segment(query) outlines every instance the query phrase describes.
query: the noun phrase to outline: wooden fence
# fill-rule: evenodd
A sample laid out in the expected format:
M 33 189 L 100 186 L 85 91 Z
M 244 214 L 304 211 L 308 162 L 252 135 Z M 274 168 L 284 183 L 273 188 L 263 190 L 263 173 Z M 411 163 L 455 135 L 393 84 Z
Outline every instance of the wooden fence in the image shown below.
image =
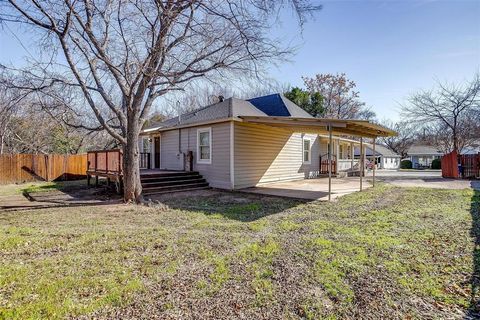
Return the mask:
M 37 154 L 7 154 L 5 155 L 0 155 L 0 184 L 19 183 L 34 181 L 71 180 L 85 178 L 87 169 L 87 154 L 69 155 L 63 155 L 51 154 L 47 155 Z
M 443 156 L 441 161 L 442 171 L 442 176 L 445 178 L 453 178 L 480 179 L 480 154 L 459 155 L 455 152 L 452 152 Z
M 462 178 L 476 179 L 480 179 L 480 154 L 469 154 L 467 155 L 460 155 L 459 160 L 461 164 L 461 174 Z
M 458 156 L 457 152 L 454 151 L 450 153 L 443 156 L 441 160 L 442 177 L 447 178 L 459 178 L 458 163 Z

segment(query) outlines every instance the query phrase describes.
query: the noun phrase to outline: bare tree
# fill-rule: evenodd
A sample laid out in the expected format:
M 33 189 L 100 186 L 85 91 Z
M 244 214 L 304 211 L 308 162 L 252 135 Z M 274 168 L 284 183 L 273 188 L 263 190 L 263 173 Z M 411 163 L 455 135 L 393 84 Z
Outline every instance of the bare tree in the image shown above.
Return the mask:
M 15 107 L 14 99 L 13 99 L 7 95 L 7 91 L 4 86 L 0 86 L 0 154 L 3 154 L 5 149 L 5 144 L 8 134 L 8 129 L 11 122 L 12 117 L 15 111 L 14 105 Z
M 344 73 L 335 75 L 329 74 L 316 74 L 313 78 L 307 77 L 303 77 L 304 84 L 309 92 L 313 93 L 318 93 L 323 97 L 322 102 L 323 111 L 322 117 L 331 118 L 346 119 L 365 118 L 371 119 L 375 117 L 374 112 L 367 108 L 364 108 L 366 104 L 359 99 L 359 93 L 356 89 L 356 83 L 353 81 L 348 79 Z
M 478 121 L 480 117 L 480 75 L 476 74 L 471 82 L 461 85 L 448 84 L 437 82 L 437 89 L 426 91 L 421 91 L 413 95 L 408 99 L 408 103 L 403 108 L 402 114 L 406 119 L 423 127 L 432 137 L 432 141 L 438 147 L 447 152 L 454 150 L 458 152 L 464 147 L 480 137 Z
M 68 89 L 58 92 L 54 91 L 55 87 L 48 87 L 49 90 L 34 91 L 25 88 L 26 78 L 19 78 L 17 74 L 13 74 L 0 65 L 0 153 L 68 153 L 72 154 L 81 152 L 97 146 L 112 144 L 113 138 L 108 136 L 101 126 L 95 126 L 95 121 L 74 112 L 71 108 L 71 100 L 77 100 Z
M 38 31 L 38 38 L 48 39 L 43 43 L 52 44 L 62 57 L 52 59 L 39 71 L 29 70 L 34 76 L 31 84 L 37 87 L 56 85 L 70 86 L 80 90 L 86 102 L 103 128 L 123 146 L 124 188 L 124 201 L 142 202 L 139 164 L 138 135 L 155 101 L 173 91 L 180 90 L 191 81 L 209 76 L 225 76 L 233 72 L 243 75 L 258 71 L 263 62 L 281 59 L 290 51 L 278 46 L 279 42 L 266 36 L 273 13 L 289 4 L 298 15 L 301 24 L 306 15 L 321 8 L 305 0 L 209 0 L 147 0 L 143 1 L 125 0 L 90 0 L 80 1 L 68 0 L 22 1 L 8 0 L 8 5 L 0 9 L 0 17 L 7 22 L 19 22 Z M 116 117 L 109 122 L 111 113 Z
M 444 122 L 438 122 L 422 126 L 421 131 L 417 136 L 417 140 L 429 145 L 434 146 L 446 153 L 448 153 L 454 149 L 450 128 Z M 461 125 L 457 128 L 458 134 L 457 147 L 460 152 L 466 148 L 474 146 L 480 141 L 480 120 L 478 117 L 479 111 L 475 116 L 475 112 L 470 112 L 460 121 Z
M 416 131 L 406 122 L 394 122 L 386 120 L 381 123 L 386 127 L 397 132 L 397 136 L 383 137 L 382 136 L 381 141 L 387 148 L 400 155 L 402 159 L 407 156 L 407 152 L 410 147 L 413 143 L 415 138 Z

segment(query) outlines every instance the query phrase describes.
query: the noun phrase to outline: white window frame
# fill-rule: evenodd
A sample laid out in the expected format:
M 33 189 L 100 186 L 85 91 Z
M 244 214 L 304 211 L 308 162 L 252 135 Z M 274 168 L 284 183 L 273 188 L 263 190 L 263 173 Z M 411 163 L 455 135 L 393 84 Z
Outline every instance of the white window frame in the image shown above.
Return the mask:
M 302 162 L 305 164 L 311 164 L 311 160 L 312 156 L 311 152 L 312 146 L 312 140 L 313 139 L 305 137 L 302 137 Z M 305 161 L 305 145 L 304 141 L 309 141 L 308 158 L 309 158 L 308 161 Z
M 213 142 L 211 130 L 211 126 L 207 128 L 201 128 L 197 129 L 197 163 L 202 164 L 211 164 L 212 160 L 212 150 Z M 206 132 L 210 133 L 209 134 L 209 159 L 201 159 L 200 146 L 200 134 Z

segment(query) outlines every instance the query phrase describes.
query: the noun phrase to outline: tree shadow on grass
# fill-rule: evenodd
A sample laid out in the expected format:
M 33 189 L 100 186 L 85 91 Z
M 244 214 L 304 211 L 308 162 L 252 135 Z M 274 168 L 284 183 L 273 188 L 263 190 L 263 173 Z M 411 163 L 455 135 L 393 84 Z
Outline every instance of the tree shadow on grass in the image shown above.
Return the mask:
M 302 204 L 310 202 L 309 200 L 294 199 L 245 193 L 214 190 L 209 190 L 208 192 L 198 193 L 185 193 L 183 198 L 179 192 L 177 195 L 163 195 L 159 197 L 152 197 L 157 200 L 173 209 L 201 212 L 207 215 L 220 215 L 226 218 L 246 222 L 250 222 L 270 215 L 279 213 Z
M 474 239 L 475 245 L 472 255 L 473 255 L 473 272 L 471 278 L 471 299 L 469 308 L 466 315 L 465 319 L 480 319 L 480 190 L 475 190 L 471 200 L 471 206 L 470 210 L 472 218 L 472 222 L 471 235 Z M 474 188 L 473 181 L 472 183 L 472 188 Z
M 26 184 L 21 190 L 23 197 L 10 197 L 10 199 L 4 199 L 0 205 L 0 212 L 5 211 L 17 211 L 65 207 L 76 207 L 104 205 L 120 203 L 122 198 L 109 188 L 102 186 L 98 188 L 89 188 L 85 181 L 68 181 L 61 183 L 54 183 L 42 185 L 30 185 Z

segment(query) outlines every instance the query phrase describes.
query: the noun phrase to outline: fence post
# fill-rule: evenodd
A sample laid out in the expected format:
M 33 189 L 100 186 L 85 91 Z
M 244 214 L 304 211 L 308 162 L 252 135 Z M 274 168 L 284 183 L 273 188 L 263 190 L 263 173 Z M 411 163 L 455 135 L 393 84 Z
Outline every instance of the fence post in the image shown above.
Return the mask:
M 97 169 L 97 157 L 98 153 L 97 152 L 93 153 L 95 154 L 95 166 L 94 168 L 96 173 Z
M 121 150 L 119 150 L 118 153 L 118 171 L 120 176 L 122 172 L 122 167 L 121 160 L 122 162 L 121 155 Z
M 47 155 L 45 156 L 46 160 L 47 167 L 46 170 L 47 168 L 46 177 L 47 178 L 46 181 L 50 181 L 50 176 L 51 164 L 50 162 L 51 160 L 49 155 Z

